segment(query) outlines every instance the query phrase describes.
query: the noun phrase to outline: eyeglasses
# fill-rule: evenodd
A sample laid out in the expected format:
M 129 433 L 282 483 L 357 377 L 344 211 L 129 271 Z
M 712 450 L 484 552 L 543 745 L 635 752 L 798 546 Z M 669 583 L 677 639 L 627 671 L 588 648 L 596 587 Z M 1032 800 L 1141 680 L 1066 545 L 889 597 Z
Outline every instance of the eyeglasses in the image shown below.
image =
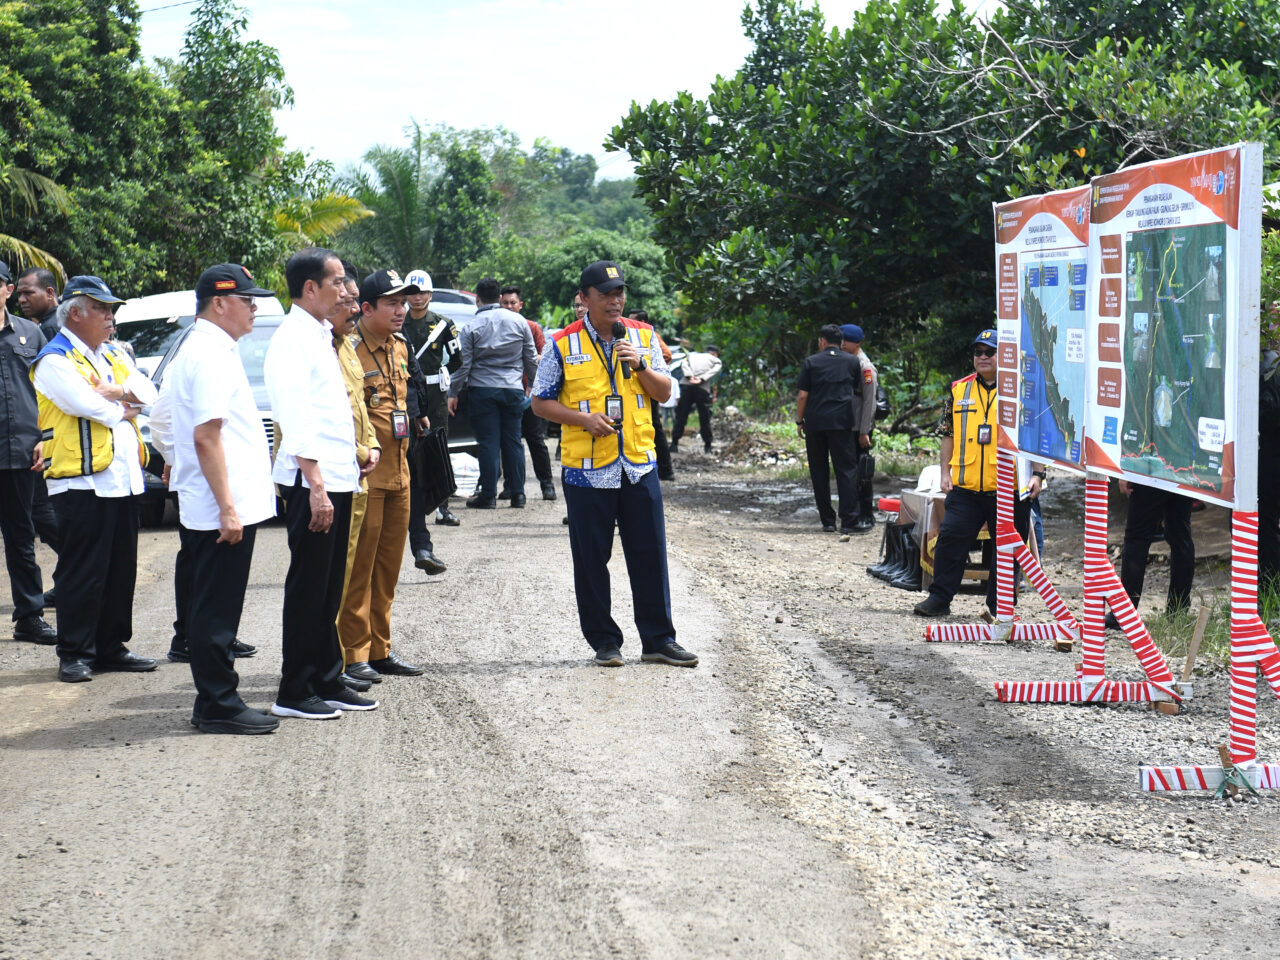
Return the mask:
M 239 300 L 248 305 L 250 309 L 257 310 L 258 305 L 255 297 L 249 295 L 229 294 L 228 297 Z
M 993 348 L 977 347 L 973 351 L 973 355 L 976 357 L 990 357 L 995 356 L 996 352 Z

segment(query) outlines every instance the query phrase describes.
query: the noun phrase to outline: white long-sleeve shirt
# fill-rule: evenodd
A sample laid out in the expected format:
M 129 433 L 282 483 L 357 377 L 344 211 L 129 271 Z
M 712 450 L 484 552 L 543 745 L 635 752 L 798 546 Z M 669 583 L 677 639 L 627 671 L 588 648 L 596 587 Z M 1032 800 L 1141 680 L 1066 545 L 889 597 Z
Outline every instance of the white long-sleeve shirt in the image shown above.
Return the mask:
M 139 454 L 138 435 L 133 424 L 125 419 L 126 406 L 120 402 L 109 401 L 100 395 L 67 357 L 51 353 L 38 362 L 34 380 L 35 389 L 66 414 L 99 422 L 113 431 L 114 458 L 105 470 L 92 475 L 46 480 L 50 496 L 70 490 L 91 490 L 101 497 L 121 497 L 141 494 L 145 488 Z M 93 351 L 69 329 L 64 328 L 63 332 L 71 343 L 91 364 L 103 382 L 115 382 L 105 343 Z M 131 372 L 122 386 L 144 405 L 154 403 L 158 394 L 152 381 L 137 369 L 124 351 L 117 352 Z
M 298 457 L 317 461 L 327 491 L 354 492 L 360 487 L 352 411 L 332 338 L 332 325 L 326 320 L 319 320 L 296 304 L 271 339 L 263 368 L 273 416 L 281 430 L 281 440 L 272 474 L 274 480 L 285 487 L 292 487 L 298 474 Z M 301 485 L 310 487 L 304 476 Z

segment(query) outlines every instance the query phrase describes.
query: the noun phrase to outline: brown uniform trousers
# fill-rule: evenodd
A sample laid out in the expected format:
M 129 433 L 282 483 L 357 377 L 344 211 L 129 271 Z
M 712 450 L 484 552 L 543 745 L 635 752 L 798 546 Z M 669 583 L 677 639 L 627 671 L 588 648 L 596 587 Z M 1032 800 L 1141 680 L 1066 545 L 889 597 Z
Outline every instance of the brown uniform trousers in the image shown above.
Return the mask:
M 381 450 L 379 462 L 367 478 L 368 494 L 363 520 L 349 555 L 350 573 L 337 623 L 346 664 L 384 659 L 391 650 L 390 613 L 404 555 L 410 508 L 410 478 L 407 459 L 409 439 L 397 439 L 393 433 L 393 412 L 402 412 L 407 425 L 408 352 L 405 340 L 398 334 L 379 345 L 357 334 L 348 339 L 363 371 L 362 390 L 365 410 Z

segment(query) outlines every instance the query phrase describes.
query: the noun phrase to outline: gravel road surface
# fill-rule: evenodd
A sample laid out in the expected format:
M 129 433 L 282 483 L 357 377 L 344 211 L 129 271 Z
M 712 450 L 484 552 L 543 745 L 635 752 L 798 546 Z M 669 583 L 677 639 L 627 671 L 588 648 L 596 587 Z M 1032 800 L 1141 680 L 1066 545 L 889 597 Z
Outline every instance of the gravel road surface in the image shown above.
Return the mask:
M 639 663 L 620 548 L 614 566 L 616 616 L 629 638 L 624 669 L 595 669 L 577 629 L 562 502 L 462 514 L 460 529 L 432 528 L 449 572 L 429 579 L 405 562 L 395 614 L 397 651 L 428 666 L 423 678 L 389 678 L 375 689 L 382 709 L 329 722 L 285 721 L 272 737 L 202 736 L 187 724 L 193 694 L 188 667 L 165 662 L 151 675 L 106 674 L 79 686 L 56 683 L 52 649 L 0 640 L 0 958 L 697 958 L 862 957 L 915 958 L 1272 956 L 1279 927 L 1280 856 L 1273 796 L 1254 804 L 1138 793 L 1138 762 L 1212 763 L 1226 730 L 1226 678 L 1200 677 L 1190 709 L 1173 718 L 1136 707 L 1000 706 L 990 688 L 995 679 L 1070 679 L 1075 658 L 1042 644 L 926 646 L 909 608 L 919 598 L 868 578 L 881 530 L 845 541 L 818 533 L 807 488 L 731 472 L 698 454 L 678 455 L 679 482 L 665 485 L 678 638 L 703 658 L 695 671 Z M 260 532 L 241 635 L 263 649 L 239 668 L 247 701 L 268 706 L 277 680 L 285 533 L 275 524 Z M 170 636 L 175 527 L 142 531 L 134 651 L 163 658 Z M 1261 699 L 1260 755 L 1280 758 L 1280 705 Z M 1114 676 L 1137 679 L 1135 659 L 1111 643 Z M 982 601 L 976 593 L 956 599 L 957 619 L 973 619 Z M 1042 604 L 1023 598 L 1024 617 L 1045 617 Z M 53 556 L 39 548 L 47 578 Z

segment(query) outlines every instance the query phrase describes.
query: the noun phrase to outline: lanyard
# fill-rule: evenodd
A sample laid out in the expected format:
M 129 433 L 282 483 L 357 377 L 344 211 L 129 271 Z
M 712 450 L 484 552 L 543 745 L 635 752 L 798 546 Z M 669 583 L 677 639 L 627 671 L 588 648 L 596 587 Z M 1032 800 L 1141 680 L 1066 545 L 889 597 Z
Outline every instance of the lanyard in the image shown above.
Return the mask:
M 358 321 L 357 325 L 361 330 L 361 338 L 360 342 L 370 356 L 374 361 L 379 373 L 387 383 L 392 395 L 393 406 L 398 405 L 398 397 L 394 381 L 387 372 L 384 372 L 378 359 L 374 351 L 370 349 L 365 339 L 366 335 Z M 389 368 L 393 365 L 394 359 L 389 350 Z M 391 342 L 389 338 L 386 342 Z M 383 349 L 386 349 L 385 344 Z
M 609 377 L 611 390 L 615 393 L 617 392 L 615 377 L 616 369 L 610 362 L 616 355 L 611 345 L 610 350 L 610 361 L 606 360 L 599 341 L 593 335 L 594 329 L 588 336 L 607 371 Z

